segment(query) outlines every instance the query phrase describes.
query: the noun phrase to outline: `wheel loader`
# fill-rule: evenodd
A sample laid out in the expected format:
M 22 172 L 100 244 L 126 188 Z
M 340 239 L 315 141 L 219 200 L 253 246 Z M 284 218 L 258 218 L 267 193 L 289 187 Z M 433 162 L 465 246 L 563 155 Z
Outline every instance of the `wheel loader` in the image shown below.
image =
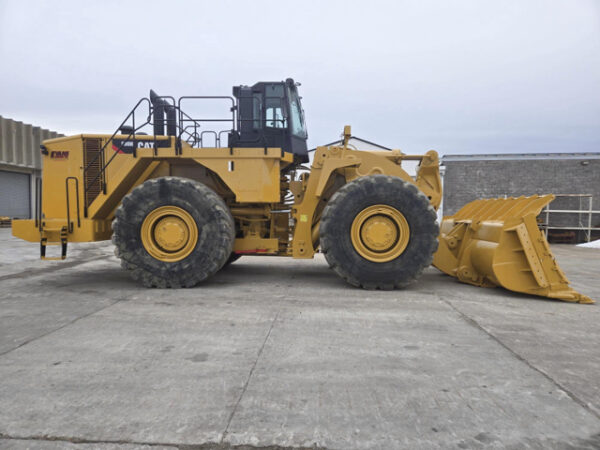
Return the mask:
M 350 147 L 351 127 L 345 127 L 340 145 L 316 147 L 310 168 L 306 126 L 297 83 L 289 79 L 279 82 L 263 82 L 233 87 L 233 96 L 160 96 L 152 91 L 137 103 L 112 135 L 84 134 L 47 140 L 41 146 L 43 168 L 34 220 L 13 220 L 13 235 L 40 244 L 41 257 L 48 260 L 47 246 L 60 246 L 60 259 L 66 258 L 68 242 L 88 242 L 112 239 L 123 268 L 145 286 L 161 288 L 192 287 L 202 282 L 241 256 L 264 255 L 311 258 L 320 250 L 333 270 L 353 286 L 369 289 L 399 289 L 415 281 L 432 262 L 437 268 L 463 282 L 479 286 L 501 286 L 514 291 L 580 303 L 593 301 L 573 290 L 552 256 L 549 246 L 537 226 L 536 216 L 552 196 L 480 200 L 469 204 L 438 226 L 436 212 L 443 198 L 438 155 L 434 150 L 418 156 L 396 151 L 363 151 Z M 191 105 L 223 101 L 225 115 L 208 118 L 185 113 Z M 409 175 L 402 165 L 408 161 L 418 161 L 416 177 Z

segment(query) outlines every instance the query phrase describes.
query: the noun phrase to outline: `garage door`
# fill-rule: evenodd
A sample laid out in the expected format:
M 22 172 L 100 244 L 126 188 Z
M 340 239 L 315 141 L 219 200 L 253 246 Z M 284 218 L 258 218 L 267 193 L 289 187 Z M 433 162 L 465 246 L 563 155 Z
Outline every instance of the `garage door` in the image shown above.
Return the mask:
M 0 216 L 7 216 L 13 218 L 30 218 L 30 175 L 26 174 L 4 171 L 0 171 Z

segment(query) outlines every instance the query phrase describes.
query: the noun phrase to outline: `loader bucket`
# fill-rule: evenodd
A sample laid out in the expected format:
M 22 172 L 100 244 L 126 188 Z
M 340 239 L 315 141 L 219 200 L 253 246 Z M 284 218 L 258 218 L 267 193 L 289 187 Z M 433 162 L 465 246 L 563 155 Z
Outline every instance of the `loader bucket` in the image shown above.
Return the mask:
M 554 199 L 553 195 L 535 196 L 530 197 L 487 199 L 474 201 L 465 205 L 455 215 L 444 217 L 440 229 L 439 247 L 434 256 L 433 265 L 443 272 L 456 278 L 462 282 L 485 287 L 499 286 L 512 291 L 571 302 L 594 303 L 592 299 L 577 292 L 569 286 L 569 281 L 558 265 L 543 234 L 538 227 L 536 219 L 542 208 Z

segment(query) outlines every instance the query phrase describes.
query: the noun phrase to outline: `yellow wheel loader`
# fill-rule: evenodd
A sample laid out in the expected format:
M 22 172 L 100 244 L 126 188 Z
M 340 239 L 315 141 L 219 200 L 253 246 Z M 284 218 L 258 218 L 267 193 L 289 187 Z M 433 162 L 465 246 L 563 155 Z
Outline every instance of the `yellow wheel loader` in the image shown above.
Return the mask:
M 350 127 L 345 128 L 341 145 L 316 148 L 310 169 L 306 127 L 297 84 L 291 78 L 283 82 L 260 82 L 250 86 L 234 86 L 233 97 L 159 96 L 151 90 L 150 96 L 139 101 L 112 135 L 85 134 L 48 140 L 42 144 L 43 170 L 34 220 L 13 220 L 13 235 L 41 245 L 41 257 L 47 259 L 46 246 L 60 245 L 60 259 L 66 258 L 67 244 L 112 239 L 124 269 L 147 287 L 190 287 L 200 283 L 243 255 L 267 255 L 312 258 L 319 249 L 335 272 L 352 285 L 368 289 L 396 289 L 413 282 L 430 263 L 458 280 L 480 286 L 502 286 L 519 292 L 584 303 L 592 301 L 569 287 L 534 219 L 552 196 L 480 201 L 468 205 L 438 226 L 435 213 L 443 197 L 437 152 L 409 156 L 398 150 L 376 152 L 355 150 L 349 146 Z M 184 111 L 202 102 L 224 102 L 227 114 L 217 118 L 193 117 Z M 415 178 L 402 169 L 405 161 L 419 161 Z

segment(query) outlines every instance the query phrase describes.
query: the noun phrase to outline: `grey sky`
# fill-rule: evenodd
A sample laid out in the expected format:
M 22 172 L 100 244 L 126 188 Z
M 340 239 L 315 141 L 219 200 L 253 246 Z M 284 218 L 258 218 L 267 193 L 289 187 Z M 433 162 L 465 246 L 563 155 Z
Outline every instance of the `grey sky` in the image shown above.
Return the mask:
M 300 82 L 311 147 L 337 139 L 344 124 L 351 124 L 355 135 L 415 154 L 433 148 L 444 154 L 471 153 L 600 151 L 600 0 L 426 1 L 242 1 L 151 2 L 99 1 L 0 1 L 0 114 L 68 134 L 84 132 L 112 132 L 137 100 L 152 88 L 163 95 L 230 95 L 232 85 L 292 77 Z

